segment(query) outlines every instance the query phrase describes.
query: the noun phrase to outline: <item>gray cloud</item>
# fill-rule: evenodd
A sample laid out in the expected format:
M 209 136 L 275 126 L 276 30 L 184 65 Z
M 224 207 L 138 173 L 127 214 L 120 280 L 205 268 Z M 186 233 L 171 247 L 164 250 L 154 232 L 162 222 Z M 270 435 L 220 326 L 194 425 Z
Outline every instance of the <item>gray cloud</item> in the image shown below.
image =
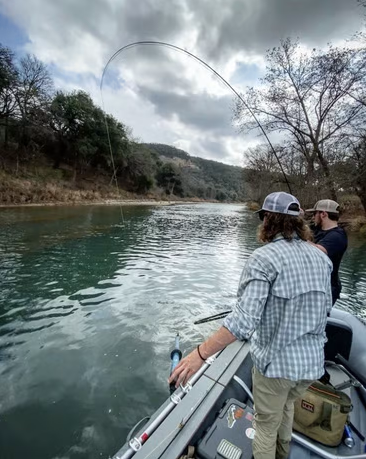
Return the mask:
M 118 48 L 134 41 L 153 40 L 170 42 L 193 52 L 221 72 L 229 61 L 238 60 L 240 65 L 231 76 L 236 87 L 254 84 L 262 70 L 252 62 L 247 65 L 240 61 L 239 54 L 257 58 L 263 55 L 265 49 L 278 45 L 280 38 L 297 37 L 308 46 L 324 46 L 327 42 L 347 39 L 363 25 L 366 10 L 358 5 L 356 0 L 173 0 L 140 0 L 134 3 L 117 0 L 87 0 L 51 2 L 47 0 L 0 0 L 0 10 L 13 19 L 29 37 L 28 48 L 46 62 L 54 64 L 59 71 L 58 82 L 69 90 L 72 81 L 77 82 L 76 87 L 91 90 L 97 103 L 100 101 L 96 84 L 91 89 L 90 76 L 99 78 L 105 63 Z M 191 143 L 191 153 L 227 162 L 238 162 L 239 151 L 234 159 L 233 145 L 239 145 L 236 131 L 231 125 L 232 96 L 212 95 L 213 85 L 205 86 L 205 73 L 197 79 L 190 61 L 169 50 L 153 47 L 138 47 L 120 55 L 111 68 L 109 92 L 110 111 L 137 131 L 143 141 L 156 136 L 160 142 L 187 141 Z M 255 142 L 253 133 L 243 140 L 243 145 Z M 114 99 L 111 92 L 119 93 Z
M 235 160 L 228 150 L 226 145 L 223 139 L 217 138 L 212 140 L 211 138 L 206 138 L 198 143 L 197 150 L 197 156 L 203 156 L 207 159 L 211 159 L 217 161 L 227 163 L 231 163 L 235 162 Z M 196 153 L 192 152 L 192 156 Z
M 184 62 L 178 60 L 176 52 L 168 48 L 156 46 L 140 45 L 120 53 L 113 61 L 107 69 L 107 75 L 110 70 L 117 69 L 122 78 L 128 74 L 133 77 L 134 84 L 138 86 L 143 85 L 150 88 L 161 89 L 169 89 L 169 91 L 177 91 L 184 92 L 192 90 L 192 82 L 187 79 L 184 75 Z
M 47 45 L 66 49 L 78 46 L 81 36 L 87 34 L 100 42 L 104 61 L 119 47 L 134 41 L 145 40 L 162 40 L 190 48 L 195 47 L 199 55 L 214 62 L 227 59 L 237 52 L 262 53 L 266 48 L 274 46 L 283 38 L 294 36 L 311 45 L 323 45 L 329 41 L 351 36 L 363 23 L 365 10 L 354 0 L 214 0 L 210 1 L 182 0 L 142 0 L 134 3 L 111 0 L 87 0 L 52 2 L 45 0 L 12 1 L 0 0 L 3 10 L 29 31 L 31 42 L 41 38 L 47 41 Z M 189 31 L 193 31 L 197 37 L 196 41 L 187 41 L 185 33 Z
M 224 59 L 236 52 L 245 50 L 250 53 L 263 53 L 265 49 L 276 46 L 282 38 L 293 37 L 300 37 L 302 41 L 312 46 L 324 46 L 328 41 L 343 39 L 349 37 L 358 29 L 362 27 L 364 20 L 363 16 L 366 10 L 359 6 L 356 0 L 308 0 L 304 1 L 292 0 L 221 0 L 215 1 L 215 7 L 212 7 L 212 2 L 197 2 L 193 0 L 188 0 L 191 9 L 194 13 L 199 33 L 197 42 L 204 55 L 210 56 L 211 59 L 220 60 Z
M 191 94 L 183 95 L 172 92 L 168 90 L 164 91 L 158 90 L 150 90 L 146 88 L 140 88 L 141 95 L 152 103 L 153 103 L 158 114 L 164 118 L 170 118 L 175 114 L 181 122 L 194 128 L 205 132 L 205 136 L 209 133 L 222 136 L 232 136 L 235 132 L 231 124 L 231 119 L 232 113 L 231 109 L 232 99 L 230 96 L 215 98 L 205 93 L 197 95 Z
M 61 2 L 49 2 L 45 0 L 29 0 L 25 3 L 19 0 L 10 3 L 5 0 L 0 0 L 0 6 L 2 11 L 28 32 L 31 44 L 38 50 L 40 44 L 54 52 L 54 63 L 58 65 L 57 58 L 63 50 L 71 56 L 75 56 L 75 49 L 79 48 L 84 52 L 85 40 L 89 38 L 99 45 L 95 50 L 87 50 L 105 63 L 108 59 L 119 47 L 138 40 L 160 40 L 175 41 L 187 24 L 186 8 L 184 2 L 177 0 L 166 1 L 162 0 L 145 0 L 132 3 L 110 0 L 79 0 L 75 2 L 71 0 L 65 0 Z M 95 65 L 94 69 L 99 77 L 100 69 Z M 52 62 L 52 55 L 48 55 L 48 60 Z

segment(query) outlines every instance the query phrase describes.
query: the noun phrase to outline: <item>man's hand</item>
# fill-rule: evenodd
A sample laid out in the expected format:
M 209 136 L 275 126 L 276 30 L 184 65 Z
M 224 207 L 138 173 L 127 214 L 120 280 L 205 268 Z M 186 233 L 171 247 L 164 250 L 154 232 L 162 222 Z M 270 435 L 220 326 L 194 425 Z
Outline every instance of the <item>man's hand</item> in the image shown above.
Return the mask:
M 191 353 L 181 360 L 168 380 L 169 385 L 172 381 L 176 381 L 175 386 L 177 389 L 180 384 L 185 385 L 188 381 L 192 375 L 193 375 L 200 369 L 204 362 L 198 354 L 197 349 L 191 352 Z
M 175 387 L 178 388 L 180 384 L 186 385 L 190 377 L 200 369 L 204 362 L 199 355 L 197 349 L 196 349 L 188 355 L 188 356 L 181 360 L 168 380 L 169 384 L 175 380 Z M 219 330 L 213 334 L 210 338 L 200 345 L 200 353 L 205 359 L 223 349 L 228 345 L 237 340 L 236 337 L 227 329 L 225 327 L 221 326 Z

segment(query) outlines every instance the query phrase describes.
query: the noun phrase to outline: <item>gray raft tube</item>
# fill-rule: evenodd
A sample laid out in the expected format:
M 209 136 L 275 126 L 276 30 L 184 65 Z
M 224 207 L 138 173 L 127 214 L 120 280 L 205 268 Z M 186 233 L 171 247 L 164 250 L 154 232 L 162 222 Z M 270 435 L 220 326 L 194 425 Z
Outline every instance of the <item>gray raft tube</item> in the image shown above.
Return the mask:
M 348 369 L 352 372 L 357 366 L 357 375 L 363 383 L 366 378 L 366 344 L 363 339 L 366 329 L 365 325 L 350 313 L 336 309 L 332 310 L 331 317 L 342 321 L 350 326 L 353 331 L 353 339 L 351 353 L 348 362 Z M 362 454 L 342 456 L 325 450 L 320 446 L 318 446 L 297 433 L 293 433 L 292 437 L 293 441 L 310 451 L 325 459 L 366 459 L 366 452 Z M 152 432 L 162 420 L 161 415 L 166 418 L 176 405 L 170 398 L 170 403 L 159 413 L 156 419 L 146 426 L 151 436 Z M 127 451 L 120 450 L 113 458 L 120 459 L 128 459 L 134 456 L 135 452 L 140 449 L 142 445 L 136 445 L 136 436 L 130 443 Z M 193 384 L 197 381 L 210 365 L 205 364 L 191 382 Z M 155 426 L 151 429 L 152 423 Z M 364 398 L 360 393 L 360 398 Z M 252 398 L 249 392 L 249 398 Z M 178 392 L 179 396 L 183 395 Z M 132 444 L 135 448 L 131 448 Z

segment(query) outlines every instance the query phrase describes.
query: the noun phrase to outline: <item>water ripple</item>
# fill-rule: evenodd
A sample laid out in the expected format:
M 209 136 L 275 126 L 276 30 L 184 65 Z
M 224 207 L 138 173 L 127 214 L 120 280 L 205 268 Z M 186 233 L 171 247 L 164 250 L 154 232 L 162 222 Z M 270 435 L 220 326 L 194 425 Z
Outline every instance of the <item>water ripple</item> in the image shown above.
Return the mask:
M 57 208 L 9 209 L 2 211 L 0 238 L 0 373 L 3 381 L 0 387 L 0 413 L 2 421 L 0 441 L 6 457 L 36 457 L 40 459 L 66 457 L 72 459 L 108 457 L 120 447 L 129 428 L 142 417 L 151 413 L 167 396 L 166 380 L 170 362 L 169 354 L 176 332 L 180 331 L 182 351 L 186 353 L 219 326 L 215 322 L 197 326 L 192 324 L 196 319 L 229 309 L 234 305 L 239 278 L 244 262 L 258 245 L 256 241 L 257 218 L 239 205 L 198 204 L 156 208 L 129 207 L 125 209 L 125 224 L 121 224 L 119 208 L 101 206 Z M 365 318 L 366 284 L 366 248 L 364 240 L 352 236 L 350 247 L 341 268 L 343 291 L 338 305 Z M 15 440 L 20 428 L 33 440 L 27 444 Z

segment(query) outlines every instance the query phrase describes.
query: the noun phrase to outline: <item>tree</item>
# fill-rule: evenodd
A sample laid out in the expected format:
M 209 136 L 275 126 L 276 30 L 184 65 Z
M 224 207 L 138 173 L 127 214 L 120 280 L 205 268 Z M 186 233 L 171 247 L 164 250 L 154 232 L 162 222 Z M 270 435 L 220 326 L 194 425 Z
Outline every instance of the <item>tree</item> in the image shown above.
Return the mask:
M 362 137 L 360 141 L 355 144 L 350 144 L 348 153 L 342 164 L 343 180 L 342 184 L 357 195 L 359 197 L 365 212 L 366 212 L 366 137 Z
M 325 52 L 314 49 L 310 54 L 302 52 L 299 43 L 287 39 L 267 53 L 267 68 L 260 89 L 249 88 L 243 96 L 247 104 L 268 132 L 281 132 L 289 143 L 305 158 L 307 166 L 307 176 L 309 181 L 313 180 L 315 165 L 318 164 L 327 180 L 327 185 L 333 199 L 336 199 L 336 192 L 331 176 L 330 167 L 332 163 L 332 145 L 341 139 L 352 134 L 355 124 L 360 123 L 364 114 L 364 107 L 350 95 L 362 88 L 366 78 L 366 62 L 364 49 L 337 48 L 330 46 Z M 245 106 L 240 101 L 236 107 L 235 115 L 243 131 L 248 131 L 256 127 Z
M 90 123 L 90 119 L 94 105 L 89 95 L 82 91 L 79 91 L 68 94 L 58 90 L 50 106 L 50 126 L 56 135 L 58 146 L 55 156 L 55 162 L 54 167 L 58 168 L 61 161 L 67 162 L 72 164 L 74 168 L 74 180 L 76 176 L 76 171 L 82 160 L 88 157 L 88 149 L 87 144 L 83 144 L 87 130 L 86 126 Z
M 217 189 L 219 190 L 216 190 L 216 200 L 220 201 L 224 201 L 228 199 L 228 195 L 226 194 L 225 190 L 221 189 Z
M 44 118 L 44 112 L 48 109 L 53 89 L 53 82 L 48 69 L 42 62 L 33 55 L 28 54 L 20 60 L 18 68 L 18 74 L 17 83 L 14 94 L 16 102 L 16 110 L 15 115 L 19 121 L 20 133 L 19 137 L 21 147 L 27 147 L 32 135 L 31 131 L 33 127 L 38 128 Z
M 246 150 L 243 155 L 245 166 L 250 173 L 245 173 L 244 180 L 247 187 L 248 199 L 258 202 L 262 202 L 264 198 L 268 193 L 268 190 L 272 190 L 276 188 L 281 188 L 282 174 L 280 170 L 276 159 L 271 148 L 266 143 Z M 274 146 L 274 147 L 279 158 L 281 158 L 280 146 Z
M 157 171 L 158 165 L 157 159 L 146 146 L 135 142 L 131 142 L 126 153 L 123 157 L 121 155 L 122 163 L 122 175 L 126 183 L 130 184 L 130 188 L 139 193 L 145 193 L 153 187 L 154 183 L 154 177 Z M 115 165 L 119 167 L 120 161 L 118 159 Z
M 14 92 L 18 79 L 18 72 L 14 60 L 14 54 L 9 48 L 3 47 L 0 43 L 0 121 L 4 128 L 4 145 L 7 146 L 8 140 L 8 126 L 10 117 L 14 114 L 16 106 L 16 101 L 14 96 Z
M 54 154 L 54 167 L 59 167 L 61 161 L 71 164 L 74 169 L 74 180 L 78 171 L 87 166 L 100 167 L 108 171 L 113 171 L 113 175 L 112 180 L 116 180 L 117 176 L 122 174 L 122 170 L 127 166 L 127 156 L 129 145 L 126 128 L 112 116 L 104 113 L 100 108 L 95 106 L 90 96 L 82 91 L 75 91 L 69 94 L 59 91 L 55 95 L 50 108 L 50 126 L 55 134 L 58 148 Z M 115 166 L 113 170 L 113 161 Z
M 174 164 L 170 162 L 166 162 L 168 163 L 163 164 L 161 168 L 157 174 L 157 181 L 158 185 L 164 189 L 166 193 L 171 195 L 174 193 L 181 196 L 183 195 L 182 182 L 181 175 L 178 167 Z
M 91 162 L 94 167 L 100 166 L 106 170 L 112 170 L 113 166 L 112 162 L 115 162 L 125 166 L 128 153 L 130 151 L 131 143 L 129 140 L 129 131 L 127 127 L 116 119 L 111 115 L 104 112 L 98 107 L 94 106 L 91 119 L 87 127 L 88 135 L 97 148 Z

